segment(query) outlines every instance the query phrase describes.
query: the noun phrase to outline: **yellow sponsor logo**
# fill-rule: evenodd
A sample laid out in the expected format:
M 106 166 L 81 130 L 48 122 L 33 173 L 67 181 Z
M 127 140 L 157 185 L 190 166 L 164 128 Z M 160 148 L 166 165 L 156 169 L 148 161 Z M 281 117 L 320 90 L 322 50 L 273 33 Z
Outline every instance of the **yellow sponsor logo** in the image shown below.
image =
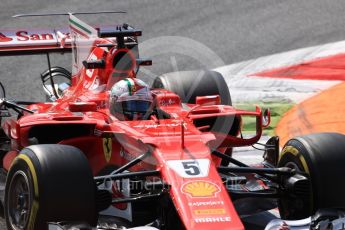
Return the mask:
M 190 196 L 195 198 L 210 197 L 215 197 L 218 192 L 220 192 L 220 188 L 215 184 L 207 181 L 191 181 L 193 182 L 188 182 L 183 185 L 182 188 L 182 192 L 189 195 Z
M 112 154 L 112 139 L 110 138 L 103 138 L 103 149 L 105 158 L 107 162 L 109 162 L 111 158 Z
M 197 215 L 220 215 L 225 214 L 225 209 L 203 209 L 201 210 L 194 210 L 194 213 Z

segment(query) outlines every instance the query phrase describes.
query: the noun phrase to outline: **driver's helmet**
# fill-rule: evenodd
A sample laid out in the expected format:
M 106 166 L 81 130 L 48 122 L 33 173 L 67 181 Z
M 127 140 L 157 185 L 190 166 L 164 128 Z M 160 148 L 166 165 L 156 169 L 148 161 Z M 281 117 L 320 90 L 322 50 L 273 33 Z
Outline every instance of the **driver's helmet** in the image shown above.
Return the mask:
M 119 81 L 112 86 L 110 93 L 110 112 L 120 120 L 140 120 L 144 118 L 146 114 L 149 114 L 152 109 L 153 98 L 149 87 L 146 83 L 141 80 L 134 78 L 126 78 Z

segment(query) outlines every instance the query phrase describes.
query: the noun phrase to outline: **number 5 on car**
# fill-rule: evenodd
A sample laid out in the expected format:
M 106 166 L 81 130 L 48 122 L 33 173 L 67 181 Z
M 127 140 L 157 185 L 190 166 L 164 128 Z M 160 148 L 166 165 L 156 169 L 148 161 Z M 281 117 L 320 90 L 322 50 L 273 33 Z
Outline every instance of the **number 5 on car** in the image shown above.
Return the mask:
M 168 161 L 168 167 L 175 171 L 178 175 L 184 178 L 206 177 L 208 176 L 209 170 L 210 160 L 208 159 L 190 159 L 186 160 L 172 160 Z

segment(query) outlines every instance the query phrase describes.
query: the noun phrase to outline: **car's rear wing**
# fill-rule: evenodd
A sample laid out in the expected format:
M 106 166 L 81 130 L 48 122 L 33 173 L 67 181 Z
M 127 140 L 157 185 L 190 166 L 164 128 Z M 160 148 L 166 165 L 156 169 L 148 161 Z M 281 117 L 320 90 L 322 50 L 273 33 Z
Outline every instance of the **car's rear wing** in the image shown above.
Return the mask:
M 53 29 L 22 29 L 20 30 L 0 30 L 0 56 L 15 55 L 21 55 L 42 54 L 56 52 L 71 52 L 71 40 L 69 36 L 69 29 L 61 29 L 57 30 Z
M 72 40 L 70 36 L 70 30 L 66 28 L 64 29 L 32 29 L 10 30 L 0 30 L 0 56 L 19 55 L 25 55 L 42 54 L 58 52 L 59 53 L 72 52 Z M 126 25 L 122 26 L 104 26 L 96 28 L 98 32 L 98 37 L 113 37 L 117 39 L 120 46 L 124 46 L 130 48 L 137 46 L 137 36 L 141 36 L 141 31 L 130 27 Z

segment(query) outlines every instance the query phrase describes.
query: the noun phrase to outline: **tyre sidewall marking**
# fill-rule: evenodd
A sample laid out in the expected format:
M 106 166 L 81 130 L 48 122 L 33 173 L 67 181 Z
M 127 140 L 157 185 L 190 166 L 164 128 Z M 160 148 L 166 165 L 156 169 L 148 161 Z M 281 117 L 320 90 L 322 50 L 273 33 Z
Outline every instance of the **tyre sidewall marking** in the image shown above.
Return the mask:
M 34 188 L 34 197 L 31 209 L 28 225 L 28 230 L 34 230 L 35 226 L 35 222 L 39 208 L 38 197 L 39 199 L 38 181 L 36 172 L 33 164 L 31 160 L 27 155 L 21 154 L 17 157 L 17 160 L 21 159 L 22 160 L 26 163 L 30 172 L 32 176 Z
M 295 156 L 299 159 L 303 166 L 303 168 L 308 175 L 310 175 L 310 172 L 307 164 L 305 159 L 303 155 L 301 154 L 300 153 L 298 149 L 292 146 L 285 146 L 280 155 L 278 162 L 279 162 L 286 153 L 289 153 Z

